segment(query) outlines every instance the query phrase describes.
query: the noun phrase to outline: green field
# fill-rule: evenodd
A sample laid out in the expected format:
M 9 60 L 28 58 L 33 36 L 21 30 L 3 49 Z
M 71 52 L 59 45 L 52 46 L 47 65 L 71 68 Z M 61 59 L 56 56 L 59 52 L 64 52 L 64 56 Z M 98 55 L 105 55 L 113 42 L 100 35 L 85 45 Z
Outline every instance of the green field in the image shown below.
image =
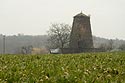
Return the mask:
M 55 54 L 41 55 L 0 55 L 0 83 L 125 83 L 125 52 L 113 52 L 111 53 L 94 53 L 74 54 L 61 54 L 53 55 Z

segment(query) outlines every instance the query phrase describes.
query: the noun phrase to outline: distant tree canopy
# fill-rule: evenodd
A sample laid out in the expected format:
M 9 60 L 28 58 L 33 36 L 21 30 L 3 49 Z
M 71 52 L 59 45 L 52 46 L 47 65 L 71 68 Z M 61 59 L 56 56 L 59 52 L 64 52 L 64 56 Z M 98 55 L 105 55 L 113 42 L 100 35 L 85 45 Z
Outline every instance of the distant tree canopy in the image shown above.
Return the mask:
M 49 35 L 48 43 L 48 47 L 51 48 L 63 48 L 68 47 L 70 34 L 71 30 L 71 26 L 67 24 L 63 23 L 53 23 L 55 24 L 51 24 L 50 29 L 48 31 L 48 37 Z

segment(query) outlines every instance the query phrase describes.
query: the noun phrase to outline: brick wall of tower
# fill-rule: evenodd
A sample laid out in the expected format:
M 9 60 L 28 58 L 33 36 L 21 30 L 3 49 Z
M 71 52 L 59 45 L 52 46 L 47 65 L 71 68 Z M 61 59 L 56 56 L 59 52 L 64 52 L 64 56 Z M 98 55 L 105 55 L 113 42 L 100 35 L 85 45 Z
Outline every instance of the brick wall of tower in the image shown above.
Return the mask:
M 75 16 L 73 22 L 72 29 L 70 37 L 70 48 L 73 49 L 78 49 L 89 48 L 93 48 L 93 46 L 92 34 L 91 30 L 90 17 L 86 16 Z

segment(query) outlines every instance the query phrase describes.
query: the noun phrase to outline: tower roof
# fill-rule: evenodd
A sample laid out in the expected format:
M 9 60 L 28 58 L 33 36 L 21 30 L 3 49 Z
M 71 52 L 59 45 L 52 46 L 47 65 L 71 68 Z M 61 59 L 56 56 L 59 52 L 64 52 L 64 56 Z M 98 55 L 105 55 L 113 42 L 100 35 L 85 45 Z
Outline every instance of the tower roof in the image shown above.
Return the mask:
M 73 17 L 90 17 L 86 15 L 81 12 L 82 13 L 80 13 Z

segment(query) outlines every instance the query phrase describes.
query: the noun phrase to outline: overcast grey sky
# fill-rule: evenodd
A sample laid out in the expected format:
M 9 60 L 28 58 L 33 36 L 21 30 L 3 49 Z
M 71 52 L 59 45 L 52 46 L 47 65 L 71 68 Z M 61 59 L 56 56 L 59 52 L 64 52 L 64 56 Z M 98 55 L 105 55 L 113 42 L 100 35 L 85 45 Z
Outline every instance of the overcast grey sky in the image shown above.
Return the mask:
M 66 23 L 72 25 L 73 17 L 75 15 L 83 11 L 83 13 L 92 15 L 91 16 L 91 24 L 93 35 L 94 35 L 107 38 L 114 38 L 125 39 L 125 0 L 0 0 L 0 34 L 11 35 L 15 34 L 22 33 L 30 35 L 41 35 L 46 34 L 47 29 L 48 30 L 51 23 Z

